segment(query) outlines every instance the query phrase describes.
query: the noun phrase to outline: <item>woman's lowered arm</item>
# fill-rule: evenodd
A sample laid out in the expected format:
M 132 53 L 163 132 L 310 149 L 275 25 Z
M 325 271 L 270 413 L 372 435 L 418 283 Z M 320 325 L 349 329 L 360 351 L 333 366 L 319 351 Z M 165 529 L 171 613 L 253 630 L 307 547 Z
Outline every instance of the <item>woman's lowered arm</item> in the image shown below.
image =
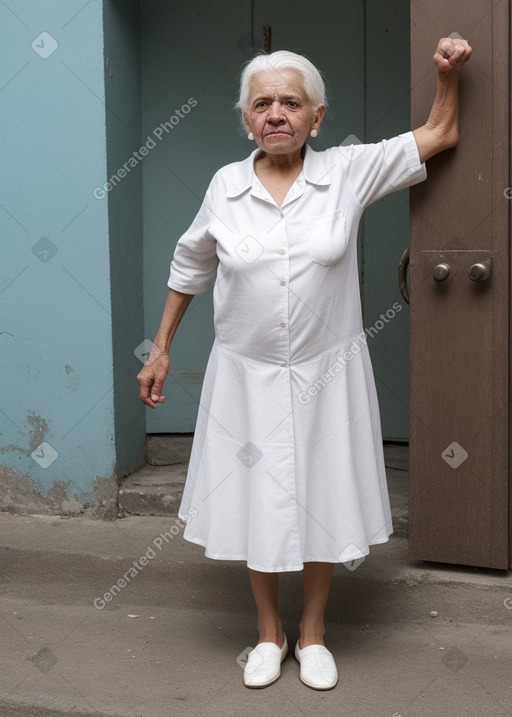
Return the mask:
M 170 364 L 169 353 L 171 342 L 182 318 L 194 295 L 179 292 L 173 289 L 169 290 L 160 325 L 147 361 L 137 377 L 141 401 L 152 408 L 156 408 L 157 404 L 165 402 L 165 397 L 161 395 L 163 384 L 168 373 Z

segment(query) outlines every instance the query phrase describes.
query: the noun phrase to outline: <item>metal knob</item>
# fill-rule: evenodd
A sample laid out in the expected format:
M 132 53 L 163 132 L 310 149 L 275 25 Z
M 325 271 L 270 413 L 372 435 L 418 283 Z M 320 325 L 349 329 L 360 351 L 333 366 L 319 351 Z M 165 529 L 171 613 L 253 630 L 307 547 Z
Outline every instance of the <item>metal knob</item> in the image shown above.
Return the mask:
M 446 280 L 449 276 L 451 271 L 449 265 L 445 263 L 441 263 L 436 266 L 433 271 L 433 277 L 436 281 L 441 282 Z
M 472 281 L 479 282 L 485 281 L 489 279 L 491 275 L 492 269 L 491 259 L 488 258 L 471 266 L 468 272 L 468 276 Z

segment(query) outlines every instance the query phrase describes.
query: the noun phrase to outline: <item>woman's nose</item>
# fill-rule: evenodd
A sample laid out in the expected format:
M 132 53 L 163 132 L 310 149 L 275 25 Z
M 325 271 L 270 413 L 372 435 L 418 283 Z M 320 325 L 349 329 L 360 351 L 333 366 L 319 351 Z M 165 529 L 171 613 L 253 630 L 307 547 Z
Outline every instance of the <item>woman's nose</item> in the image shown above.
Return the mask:
M 275 101 L 270 105 L 269 110 L 268 116 L 269 120 L 274 122 L 279 121 L 282 117 L 282 110 L 280 102 Z

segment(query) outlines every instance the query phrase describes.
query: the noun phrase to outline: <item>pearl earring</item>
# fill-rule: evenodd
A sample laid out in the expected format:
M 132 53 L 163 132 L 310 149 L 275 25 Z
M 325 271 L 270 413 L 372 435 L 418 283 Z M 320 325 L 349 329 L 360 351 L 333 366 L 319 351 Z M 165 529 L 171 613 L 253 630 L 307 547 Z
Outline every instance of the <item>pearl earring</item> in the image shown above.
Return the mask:
M 252 132 L 249 132 L 247 136 L 248 140 L 252 141 L 253 139 L 254 141 L 254 136 Z
M 318 132 L 317 131 L 316 129 L 312 129 L 310 133 L 310 136 L 314 138 L 317 137 Z

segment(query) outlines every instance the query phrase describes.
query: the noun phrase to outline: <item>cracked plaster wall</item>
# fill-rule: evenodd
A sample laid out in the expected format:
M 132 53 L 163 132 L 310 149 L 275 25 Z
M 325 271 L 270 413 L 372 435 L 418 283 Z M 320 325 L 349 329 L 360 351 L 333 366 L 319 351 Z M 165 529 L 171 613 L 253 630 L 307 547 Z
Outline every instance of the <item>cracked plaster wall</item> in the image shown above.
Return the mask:
M 134 202 L 129 178 L 116 197 L 116 214 L 109 224 L 109 201 L 94 198 L 93 189 L 107 180 L 107 115 L 112 110 L 105 101 L 104 6 L 101 2 L 85 4 L 72 0 L 65 5 L 54 0 L 47 3 L 28 2 L 20 18 L 10 17 L 10 31 L 5 33 L 5 82 L 0 118 L 9 138 L 2 151 L 7 181 L 2 202 L 7 211 L 0 213 L 0 232 L 9 239 L 4 246 L 1 285 L 3 313 L 0 328 L 0 351 L 3 381 L 0 420 L 0 510 L 28 512 L 90 513 L 115 518 L 119 476 L 137 467 L 144 444 L 144 424 L 140 407 L 124 395 L 139 367 L 131 349 L 141 340 L 141 323 L 136 322 L 135 335 L 124 336 L 122 351 L 114 356 L 112 324 L 123 316 L 123 291 L 129 292 L 120 279 L 113 290 L 112 276 L 123 270 L 122 262 L 111 271 L 112 256 L 120 255 L 128 268 L 140 259 L 135 252 L 128 256 L 120 247 L 123 241 L 116 218 L 123 214 L 123 200 Z M 109 19 L 110 39 L 125 47 L 129 38 L 120 36 L 124 12 L 134 14 L 137 3 L 127 3 L 125 10 Z M 114 129 L 121 134 L 116 151 L 122 155 L 131 146 L 139 128 L 124 122 L 129 131 L 122 133 L 123 116 Z M 133 409 L 136 426 L 131 436 L 122 437 Z M 116 407 L 126 414 L 116 430 Z M 130 459 L 124 458 L 129 443 Z M 135 311 L 128 304 L 124 312 Z

